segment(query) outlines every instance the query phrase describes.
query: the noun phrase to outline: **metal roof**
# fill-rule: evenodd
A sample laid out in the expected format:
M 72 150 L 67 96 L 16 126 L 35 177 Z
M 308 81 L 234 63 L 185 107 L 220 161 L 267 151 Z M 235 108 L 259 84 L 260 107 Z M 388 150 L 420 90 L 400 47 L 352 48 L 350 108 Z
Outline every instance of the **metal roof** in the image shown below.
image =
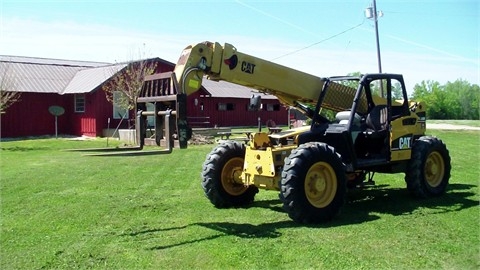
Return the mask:
M 128 65 L 128 63 L 113 64 L 98 62 L 76 61 L 56 59 L 16 56 L 10 56 L 0 55 L 0 81 L 3 77 L 7 77 L 10 81 L 14 82 L 8 90 L 22 92 L 51 93 L 64 94 L 87 93 L 92 91 Z M 231 98 L 249 98 L 254 94 L 261 94 L 257 91 L 251 88 L 246 87 L 223 81 L 212 81 L 204 78 L 202 85 L 205 89 L 212 97 Z M 276 99 L 276 96 L 263 94 L 262 98 L 267 99 Z M 159 60 L 171 65 L 171 63 L 158 58 Z
M 135 60 L 133 61 L 114 64 L 110 64 L 94 67 L 89 68 L 78 71 L 65 88 L 60 94 L 64 94 L 87 93 L 92 91 L 95 89 L 124 68 L 131 63 L 142 61 L 149 61 L 153 60 L 162 62 L 168 65 L 175 66 L 169 62 L 159 58 L 149 58 L 151 59 Z
M 105 65 L 105 63 L 80 61 L 74 61 L 64 60 L 14 56 L 8 56 L 0 55 L 0 75 L 4 82 L 6 77 L 9 83 L 8 87 L 10 91 L 26 92 L 49 93 L 61 93 L 74 77 L 78 71 L 89 68 L 96 65 Z
M 224 81 L 214 81 L 204 78 L 202 81 L 202 85 L 206 91 L 210 93 L 212 97 L 227 98 L 250 98 L 254 94 L 260 94 L 262 97 L 262 99 L 276 99 L 276 97 L 272 95 L 266 94 L 261 93 L 254 89 Z
M 124 63 L 125 64 L 118 64 L 98 67 L 86 69 L 78 71 L 61 93 L 61 94 L 65 94 L 86 93 L 92 91 L 115 74 L 128 65 Z
M 35 57 L 17 56 L 0 55 L 0 62 L 24 63 L 33 64 L 55 65 L 62 66 L 90 67 L 94 67 L 98 66 L 112 64 L 110 63 L 103 62 L 85 61 L 73 60 L 55 59 Z

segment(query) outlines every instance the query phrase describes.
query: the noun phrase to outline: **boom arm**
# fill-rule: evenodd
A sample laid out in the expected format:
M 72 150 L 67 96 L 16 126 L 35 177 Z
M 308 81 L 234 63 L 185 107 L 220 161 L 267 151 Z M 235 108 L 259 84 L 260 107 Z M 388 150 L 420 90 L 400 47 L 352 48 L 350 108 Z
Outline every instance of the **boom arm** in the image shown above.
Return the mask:
M 276 96 L 284 105 L 296 106 L 310 118 L 315 112 L 304 104 L 317 104 L 326 80 L 312 75 L 239 52 L 231 44 L 226 44 L 222 47 L 219 43 L 204 42 L 184 49 L 176 65 L 172 77 L 172 72 L 155 74 L 146 76 L 137 101 L 137 132 L 139 144 L 142 148 L 146 137 L 147 116 L 154 116 L 155 140 L 158 146 L 163 138 L 167 138 L 171 147 L 173 134 L 177 135 L 181 148 L 185 148 L 192 133 L 187 121 L 186 102 L 186 97 L 200 89 L 204 77 L 217 81 L 222 80 L 252 88 Z M 355 89 L 333 82 L 329 82 L 329 89 L 334 89 L 335 94 L 332 98 L 324 97 L 322 101 L 322 108 L 336 109 L 350 108 L 352 100 L 355 94 Z M 147 111 L 147 103 L 155 103 L 155 111 Z M 175 120 L 171 119 L 171 115 L 175 115 Z
M 227 43 L 223 47 L 218 43 L 204 42 L 193 46 L 189 46 L 184 49 L 177 63 L 174 71 L 180 91 L 188 95 L 200 89 L 203 77 L 206 75 L 208 79 L 217 81 L 222 80 L 256 89 L 262 92 L 274 95 L 285 105 L 295 106 L 297 102 L 315 103 L 318 98 L 324 82 L 321 78 L 293 69 L 264 60 L 253 56 L 238 52 L 235 47 Z

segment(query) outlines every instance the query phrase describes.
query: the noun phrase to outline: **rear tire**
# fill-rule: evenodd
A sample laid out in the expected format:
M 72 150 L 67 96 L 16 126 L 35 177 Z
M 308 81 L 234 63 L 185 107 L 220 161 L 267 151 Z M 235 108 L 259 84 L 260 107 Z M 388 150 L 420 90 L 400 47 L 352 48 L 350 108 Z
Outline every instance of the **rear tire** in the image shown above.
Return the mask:
M 212 204 L 219 208 L 223 208 L 235 206 L 244 206 L 253 202 L 255 196 L 259 189 L 255 186 L 246 186 L 241 182 L 240 178 L 243 168 L 245 153 L 245 145 L 235 141 L 229 141 L 221 144 L 214 148 L 207 156 L 203 165 L 203 169 L 201 174 L 202 178 L 202 186 L 205 194 Z
M 301 145 L 290 154 L 285 160 L 280 187 L 281 190 L 280 197 L 283 202 L 283 206 L 290 218 L 299 223 L 318 223 L 330 220 L 339 213 L 340 209 L 344 204 L 346 193 L 346 178 L 345 167 L 339 154 L 335 152 L 334 148 L 326 144 L 317 142 L 310 142 Z
M 425 198 L 433 196 L 438 196 L 445 193 L 450 176 L 451 166 L 451 160 L 446 146 L 440 139 L 429 136 L 423 136 L 416 141 L 412 149 L 412 157 L 408 164 L 405 179 L 407 185 L 407 189 L 416 197 L 421 198 Z

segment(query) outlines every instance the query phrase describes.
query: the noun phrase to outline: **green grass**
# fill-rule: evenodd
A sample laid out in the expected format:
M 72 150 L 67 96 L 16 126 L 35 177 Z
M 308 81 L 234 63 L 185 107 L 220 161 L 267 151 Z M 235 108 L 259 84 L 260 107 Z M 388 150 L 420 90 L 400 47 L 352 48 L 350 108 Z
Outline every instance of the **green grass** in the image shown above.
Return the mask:
M 478 269 L 480 265 L 479 167 L 480 157 L 480 131 L 446 131 L 432 130 L 431 133 L 443 139 L 449 148 L 452 159 L 452 175 L 448 192 L 442 197 L 424 200 L 412 199 L 406 191 L 402 175 L 376 175 L 377 187 L 350 193 L 341 215 L 331 222 L 315 226 L 304 226 L 293 223 L 282 210 L 277 191 L 260 191 L 252 207 L 235 209 L 216 209 L 206 200 L 200 185 L 200 170 L 206 154 L 211 150 L 212 146 L 193 146 L 186 150 L 176 150 L 170 155 L 126 157 L 87 157 L 78 152 L 67 152 L 62 149 L 106 146 L 104 140 L 82 141 L 45 139 L 1 142 L 1 202 L 0 269 L 63 269 L 84 268 L 107 269 L 381 269 Z

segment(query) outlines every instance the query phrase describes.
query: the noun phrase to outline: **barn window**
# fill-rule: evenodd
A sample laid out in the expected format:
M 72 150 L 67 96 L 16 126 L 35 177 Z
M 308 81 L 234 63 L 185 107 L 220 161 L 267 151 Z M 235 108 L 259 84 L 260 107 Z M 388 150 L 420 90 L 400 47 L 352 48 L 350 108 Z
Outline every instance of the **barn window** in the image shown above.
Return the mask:
M 113 119 L 117 119 L 128 118 L 127 110 L 121 106 L 122 102 L 123 99 L 121 98 L 125 95 L 123 93 L 119 91 L 115 91 L 114 93 L 113 91 Z
M 75 112 L 79 113 L 84 112 L 85 112 L 85 94 L 75 94 L 74 96 L 75 108 Z
M 266 110 L 269 111 L 279 111 L 280 109 L 280 104 L 267 104 Z
M 221 111 L 233 111 L 235 108 L 235 104 L 233 103 L 218 103 L 218 110 Z

